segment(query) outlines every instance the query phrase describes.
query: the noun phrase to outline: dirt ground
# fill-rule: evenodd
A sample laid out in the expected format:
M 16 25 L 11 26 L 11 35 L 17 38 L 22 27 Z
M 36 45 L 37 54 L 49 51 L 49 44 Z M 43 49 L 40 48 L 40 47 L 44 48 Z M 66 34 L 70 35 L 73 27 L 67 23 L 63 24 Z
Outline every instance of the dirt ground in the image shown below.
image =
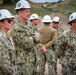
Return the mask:
M 59 58 L 57 61 L 57 75 L 63 75 L 61 74 L 61 70 L 62 68 L 60 63 L 59 65 Z M 48 75 L 48 64 L 46 63 L 45 67 L 45 71 L 44 75 Z

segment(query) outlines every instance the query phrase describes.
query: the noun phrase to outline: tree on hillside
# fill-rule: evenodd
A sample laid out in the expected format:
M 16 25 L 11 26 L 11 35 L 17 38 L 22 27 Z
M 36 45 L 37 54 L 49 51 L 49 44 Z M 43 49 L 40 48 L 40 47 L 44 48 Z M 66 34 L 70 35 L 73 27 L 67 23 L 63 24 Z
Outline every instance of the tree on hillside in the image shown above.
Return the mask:
M 0 4 L 3 4 L 3 0 L 0 0 Z
M 66 0 L 59 0 L 61 2 Z
M 59 3 L 63 1 L 64 0 L 60 0 L 56 3 Z
M 13 1 L 11 0 L 3 0 L 3 4 L 12 4 Z
M 0 2 L 3 1 L 3 4 L 13 4 L 14 2 L 18 2 L 20 0 L 0 0 Z M 25 1 L 29 1 L 31 0 L 27 0 Z
M 16 2 L 20 0 L 3 0 L 3 4 L 14 4 L 12 3 Z

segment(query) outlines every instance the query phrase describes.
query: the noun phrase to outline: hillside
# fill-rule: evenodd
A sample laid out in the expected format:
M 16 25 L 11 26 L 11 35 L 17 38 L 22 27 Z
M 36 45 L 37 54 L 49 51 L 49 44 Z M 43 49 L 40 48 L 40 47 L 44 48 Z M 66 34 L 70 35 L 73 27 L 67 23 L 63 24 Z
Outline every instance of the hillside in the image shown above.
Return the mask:
M 60 2 L 54 3 L 56 2 L 51 3 L 45 2 L 47 3 L 34 3 L 30 1 L 29 2 L 31 6 L 31 15 L 33 13 L 37 13 L 39 15 L 43 16 L 47 14 L 49 15 L 54 12 L 59 12 L 63 14 L 68 16 L 69 14 L 75 11 L 76 11 L 76 0 L 65 0 L 64 2 Z M 10 10 L 13 14 L 16 14 L 15 10 L 14 10 L 16 3 L 12 4 L 14 5 L 0 5 L 0 9 L 3 8 Z
M 70 13 L 75 12 L 76 12 L 76 0 L 65 0 L 64 2 L 60 2 L 47 4 L 45 8 L 51 10 L 53 12 L 59 12 L 68 16 Z
M 57 2 L 47 3 L 49 2 L 43 3 L 36 3 L 30 2 L 32 8 L 31 9 L 31 13 L 33 13 L 33 12 L 38 14 L 39 15 L 43 16 L 47 14 L 49 15 L 54 12 L 58 12 L 64 14 L 65 16 L 69 16 L 72 12 L 76 12 L 76 0 L 66 0 L 62 2 L 59 2 L 55 3 Z

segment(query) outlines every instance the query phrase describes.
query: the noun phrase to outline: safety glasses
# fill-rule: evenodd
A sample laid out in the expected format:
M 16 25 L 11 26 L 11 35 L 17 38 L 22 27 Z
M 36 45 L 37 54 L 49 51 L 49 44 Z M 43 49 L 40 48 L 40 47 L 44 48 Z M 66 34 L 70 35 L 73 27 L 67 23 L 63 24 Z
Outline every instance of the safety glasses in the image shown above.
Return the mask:
M 55 24 L 59 24 L 59 22 L 52 22 Z
M 9 19 L 7 19 L 8 23 L 15 22 L 13 20 Z

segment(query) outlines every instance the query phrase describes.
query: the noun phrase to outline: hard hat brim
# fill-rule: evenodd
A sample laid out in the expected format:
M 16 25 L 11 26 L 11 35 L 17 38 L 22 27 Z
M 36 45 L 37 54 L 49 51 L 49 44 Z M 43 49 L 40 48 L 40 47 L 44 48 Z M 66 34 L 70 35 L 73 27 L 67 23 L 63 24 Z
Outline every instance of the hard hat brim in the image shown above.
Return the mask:
M 5 18 L 5 17 L 0 19 L 0 20 L 12 18 L 16 17 L 14 16 L 9 16 L 11 17 L 7 17 Z
M 6 17 L 9 18 L 14 18 L 16 16 L 8 16 L 10 17 Z
M 13 10 L 25 9 L 30 9 L 32 7 L 28 7 L 24 8 L 16 8 Z
M 49 21 L 42 20 L 42 22 L 52 22 L 52 20 L 47 20 Z

